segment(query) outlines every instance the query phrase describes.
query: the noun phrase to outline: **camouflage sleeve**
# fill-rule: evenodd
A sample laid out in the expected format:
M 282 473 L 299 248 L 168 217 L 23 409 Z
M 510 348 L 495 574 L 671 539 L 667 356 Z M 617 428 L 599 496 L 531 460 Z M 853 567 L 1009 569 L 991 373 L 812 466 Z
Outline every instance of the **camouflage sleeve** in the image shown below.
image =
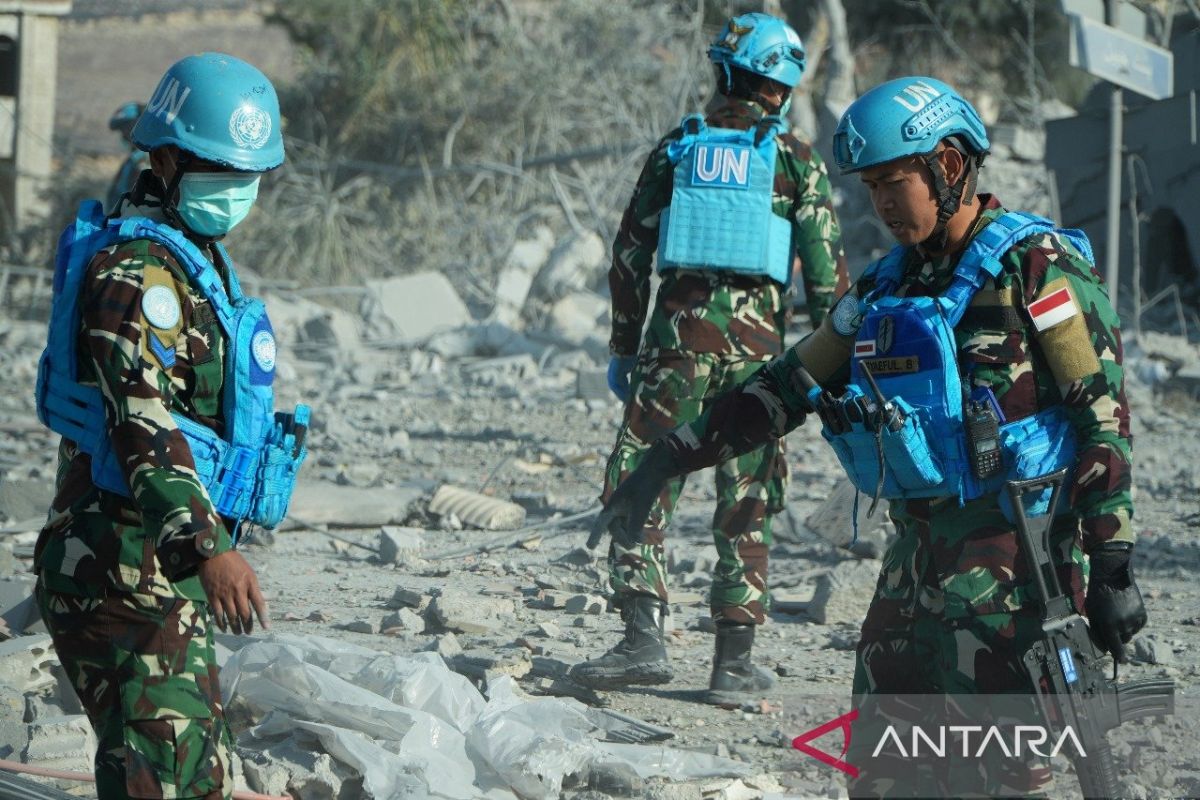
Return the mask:
M 774 359 L 739 386 L 717 397 L 695 421 L 681 426 L 668 435 L 668 442 L 675 452 L 677 462 L 684 471 L 691 472 L 751 451 L 771 440 L 780 438 L 803 423 L 808 407 L 805 391 L 796 379 L 797 367 L 801 364 L 798 344 Z
M 1111 305 L 1107 291 L 1095 269 L 1074 250 L 1051 235 L 1026 253 L 1024 260 L 1026 308 L 1033 323 L 1033 335 L 1057 385 L 1077 437 L 1078 459 L 1074 481 L 1067 496 L 1082 524 L 1084 551 L 1089 552 L 1104 541 L 1132 541 L 1132 443 L 1129 406 L 1125 394 L 1122 343 L 1118 317 Z
M 232 549 L 232 540 L 196 474 L 189 447 L 170 413 L 175 388 L 162 360 L 174 345 L 150 339 L 157 335 L 146 320 L 143 310 L 143 278 L 147 269 L 164 269 L 161 260 L 137 250 L 135 243 L 110 254 L 100 254 L 88 268 L 82 314 L 87 348 L 104 401 L 113 446 L 143 519 L 143 527 L 155 544 L 162 570 L 172 581 L 198 566 L 201 560 Z
M 669 204 L 672 188 L 672 166 L 667 154 L 667 147 L 681 135 L 676 131 L 663 138 L 645 163 L 625 212 L 612 248 L 612 265 L 609 272 L 612 316 L 610 350 L 614 355 L 632 355 L 637 353 L 649 302 L 654 253 L 657 247 L 660 213 Z
M 814 148 L 792 137 L 785 137 L 790 157 L 784 171 L 794 184 L 790 213 L 795 225 L 794 242 L 807 303 L 813 328 L 817 328 L 828 313 L 834 299 L 845 291 L 849 286 L 848 270 L 832 196 L 832 189 L 824 162 Z

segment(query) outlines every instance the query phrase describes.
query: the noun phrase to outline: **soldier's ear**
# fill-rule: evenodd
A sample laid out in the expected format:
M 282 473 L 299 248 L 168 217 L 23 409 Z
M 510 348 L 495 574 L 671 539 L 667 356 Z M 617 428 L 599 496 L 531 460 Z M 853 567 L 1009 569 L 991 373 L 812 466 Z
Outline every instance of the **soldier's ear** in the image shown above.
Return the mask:
M 953 186 L 962 176 L 966 167 L 966 159 L 956 147 L 947 145 L 940 150 L 938 156 L 948 185 Z
M 158 177 L 166 184 L 171 179 L 176 169 L 178 149 L 171 145 L 154 148 L 149 154 L 149 159 L 152 171 Z

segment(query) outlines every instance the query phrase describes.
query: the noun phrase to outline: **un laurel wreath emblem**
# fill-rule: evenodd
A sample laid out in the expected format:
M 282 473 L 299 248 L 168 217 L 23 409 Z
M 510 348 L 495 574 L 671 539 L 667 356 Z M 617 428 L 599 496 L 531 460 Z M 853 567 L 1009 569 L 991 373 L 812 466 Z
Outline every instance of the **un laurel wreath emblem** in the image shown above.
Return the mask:
M 229 120 L 229 132 L 234 142 L 240 146 L 251 149 L 259 149 L 265 145 L 270 135 L 272 128 L 272 122 L 269 114 L 261 109 L 251 105 L 244 105 L 236 108 Z

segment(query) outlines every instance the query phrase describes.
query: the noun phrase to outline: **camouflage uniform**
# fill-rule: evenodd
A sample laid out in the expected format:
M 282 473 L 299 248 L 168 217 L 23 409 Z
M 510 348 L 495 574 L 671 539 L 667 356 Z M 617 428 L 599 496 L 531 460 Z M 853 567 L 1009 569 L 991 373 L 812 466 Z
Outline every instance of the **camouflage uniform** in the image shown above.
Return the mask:
M 91 481 L 90 458 L 68 439 L 61 442 L 56 496 L 35 551 L 38 602 L 60 658 L 100 740 L 95 765 L 100 798 L 228 797 L 233 787 L 229 771 L 231 744 L 221 705 L 207 600 L 196 571 L 202 560 L 232 549 L 231 535 L 196 476 L 189 448 L 171 415 L 172 411 L 221 431 L 225 338 L 212 308 L 165 248 L 136 240 L 98 253 L 89 265 L 83 287 L 79 349 L 79 382 L 97 385 L 103 394 L 113 445 L 132 490 L 132 500 L 96 488 Z M 180 320 L 172 329 L 154 328 L 142 313 L 142 292 L 154 285 L 169 287 L 181 304 Z M 174 364 L 163 365 L 164 347 L 174 351 Z
M 746 380 L 767 361 L 782 351 L 790 290 L 763 276 L 742 276 L 714 271 L 670 270 L 664 273 L 640 353 L 639 344 L 649 299 L 653 256 L 657 245 L 660 213 L 671 201 L 674 168 L 666 149 L 683 134 L 678 128 L 663 138 L 645 164 L 615 241 L 609 279 L 612 297 L 612 332 L 610 347 L 614 355 L 638 355 L 624 420 L 606 470 L 603 501 L 640 462 L 650 443 L 699 415 L 708 400 Z M 774 442 L 719 465 L 716 478 L 718 499 L 712 530 L 719 556 L 710 601 L 714 618 L 743 623 L 763 622 L 771 515 L 782 509 L 787 478 L 782 442 Z M 848 285 L 847 273 L 825 165 L 811 147 L 786 133 L 778 135 L 773 212 L 794 222 L 795 272 L 802 276 L 810 314 L 815 325 L 824 318 L 838 289 Z M 645 545 L 633 550 L 614 544 L 610 552 L 610 580 L 618 598 L 639 593 L 667 600 L 663 536 L 683 483 L 678 479 L 664 492 L 647 523 Z M 730 99 L 706 119 L 710 126 L 747 131 L 764 117 L 762 107 L 748 100 Z
M 980 290 L 955 330 L 960 370 L 974 386 L 991 386 L 1008 421 L 1061 403 L 1077 433 L 1079 461 L 1064 497 L 1073 513 L 1058 518 L 1051 532 L 1059 579 L 1083 612 L 1083 555 L 1103 542 L 1132 541 L 1131 442 L 1118 319 L 1096 270 L 1058 235 L 1040 233 L 1017 244 L 1002 259 L 1003 271 Z M 952 499 L 893 501 L 889 512 L 900 534 L 884 555 L 882 569 L 856 650 L 855 695 L 1027 692 L 1030 687 L 1020 659 L 1040 630 L 1032 576 L 1018 553 L 1017 534 L 1000 510 L 996 494 L 960 506 Z M 780 437 L 804 421 L 804 391 L 794 378 L 794 368 L 803 363 L 820 383 L 838 391 L 848 380 L 850 339 L 837 335 L 829 323 L 759 372 L 748 384 L 716 401 L 698 421 L 677 431 L 671 440 L 683 469 L 692 470 L 748 451 L 773 437 Z M 947 289 L 956 260 L 950 257 L 929 261 L 915 250 L 910 253 L 899 295 L 935 295 Z M 1040 332 L 1033 327 L 1026 307 L 1066 285 L 1081 312 Z M 993 776 L 996 791 L 1026 792 L 1046 778 L 1045 770 L 1031 769 L 1024 774 Z M 898 791 L 885 769 L 863 773 L 851 793 L 875 796 Z M 981 194 L 984 211 L 975 232 L 1004 212 L 995 198 Z M 867 276 L 852 289 L 863 297 L 873 286 Z M 860 743 L 878 740 L 856 735 Z

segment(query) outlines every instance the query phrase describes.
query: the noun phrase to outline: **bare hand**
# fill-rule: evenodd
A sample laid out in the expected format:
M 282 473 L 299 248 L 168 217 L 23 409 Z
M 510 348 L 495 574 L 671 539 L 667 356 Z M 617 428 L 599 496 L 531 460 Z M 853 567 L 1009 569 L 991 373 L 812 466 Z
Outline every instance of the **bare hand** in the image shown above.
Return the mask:
M 250 634 L 253 629 L 253 615 L 257 615 L 259 621 L 264 629 L 270 628 L 266 602 L 260 590 L 255 572 L 239 552 L 231 550 L 204 561 L 199 567 L 198 574 L 211 608 L 213 619 L 221 631 L 231 630 L 235 634 Z

